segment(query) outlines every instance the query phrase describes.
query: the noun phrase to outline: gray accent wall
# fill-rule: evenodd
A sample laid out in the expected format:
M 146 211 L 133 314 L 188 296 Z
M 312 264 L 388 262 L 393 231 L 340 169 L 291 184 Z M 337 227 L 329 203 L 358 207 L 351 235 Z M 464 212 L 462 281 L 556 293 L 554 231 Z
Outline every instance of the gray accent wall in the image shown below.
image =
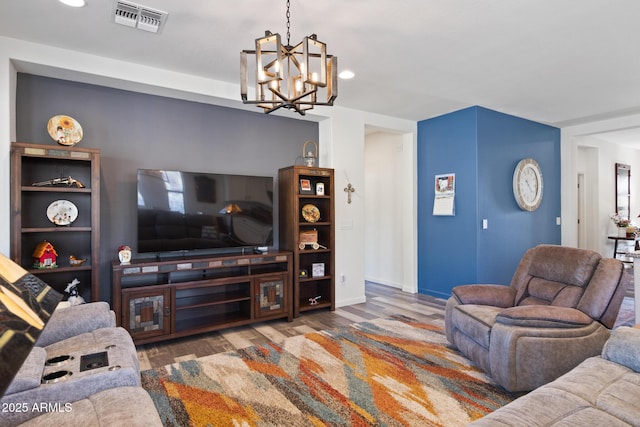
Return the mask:
M 74 118 L 82 125 L 84 136 L 78 147 L 97 148 L 101 150 L 101 219 L 100 300 L 111 301 L 111 262 L 116 259 L 118 246 L 126 244 L 131 246 L 136 258 L 136 173 L 139 168 L 272 176 L 274 180 L 275 228 L 274 237 L 277 248 L 277 172 L 279 168 L 301 163 L 302 146 L 306 140 L 318 141 L 318 124 L 315 122 L 263 114 L 259 108 L 252 112 L 56 79 L 20 73 L 17 80 L 16 131 L 17 141 L 58 146 L 47 133 L 47 122 L 52 116 L 64 114 Z

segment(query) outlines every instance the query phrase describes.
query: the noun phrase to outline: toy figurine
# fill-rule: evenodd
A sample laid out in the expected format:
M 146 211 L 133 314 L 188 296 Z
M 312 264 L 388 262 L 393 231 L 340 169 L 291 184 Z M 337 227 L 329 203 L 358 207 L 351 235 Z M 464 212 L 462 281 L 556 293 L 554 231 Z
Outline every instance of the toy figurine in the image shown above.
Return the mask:
M 126 265 L 130 264 L 131 258 L 131 248 L 126 245 L 122 245 L 118 247 L 118 255 L 120 262 L 121 265 Z
M 76 305 L 84 304 L 86 302 L 83 297 L 79 295 L 78 291 L 77 286 L 80 282 L 77 278 L 73 278 L 72 282 L 68 283 L 64 293 L 69 293 L 68 301 L 71 306 Z
M 39 269 L 52 268 L 57 268 L 57 257 L 58 255 L 55 249 L 51 243 L 46 241 L 43 241 L 38 244 L 34 250 L 32 255 L 34 259 L 34 267 Z

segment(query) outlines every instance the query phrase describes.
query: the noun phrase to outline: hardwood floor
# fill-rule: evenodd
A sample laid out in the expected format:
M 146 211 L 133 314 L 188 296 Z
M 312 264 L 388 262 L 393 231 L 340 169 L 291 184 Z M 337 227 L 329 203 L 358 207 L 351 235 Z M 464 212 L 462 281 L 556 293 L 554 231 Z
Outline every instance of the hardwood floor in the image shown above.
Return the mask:
M 198 335 L 190 337 L 137 346 L 141 370 L 161 367 L 174 362 L 188 360 L 213 354 L 266 343 L 270 341 L 281 342 L 286 338 L 311 332 L 328 329 L 381 317 L 388 317 L 395 314 L 401 314 L 416 319 L 444 324 L 444 308 L 447 301 L 422 294 L 410 294 L 394 288 L 367 281 L 365 288 L 367 302 L 339 308 L 332 312 L 328 309 L 305 313 L 291 322 L 284 320 L 277 320 Z M 633 305 L 633 301 L 625 300 L 624 306 L 628 306 L 622 324 L 633 325 Z M 626 296 L 633 298 L 633 286 L 630 286 Z
M 423 319 L 444 324 L 444 308 L 446 301 L 425 295 L 407 293 L 395 288 L 368 282 L 365 288 L 367 302 L 350 306 L 338 308 L 334 311 L 326 310 L 305 313 L 291 322 L 280 320 L 266 322 L 173 340 L 137 346 L 141 370 L 159 367 L 176 362 L 265 343 L 271 341 L 280 342 L 289 337 L 382 317 L 400 314 L 419 320 Z

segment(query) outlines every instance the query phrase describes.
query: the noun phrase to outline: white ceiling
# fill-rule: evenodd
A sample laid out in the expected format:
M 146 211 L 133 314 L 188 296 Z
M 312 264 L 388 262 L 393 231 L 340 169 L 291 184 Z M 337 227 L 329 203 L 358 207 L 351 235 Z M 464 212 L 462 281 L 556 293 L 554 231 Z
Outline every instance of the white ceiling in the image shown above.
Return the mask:
M 413 120 L 420 120 L 476 105 L 559 127 L 640 112 L 640 0 L 291 0 L 291 43 L 296 44 L 303 36 L 314 33 L 327 44 L 329 53 L 337 56 L 340 70 L 351 69 L 357 74 L 353 80 L 339 82 L 339 94 L 335 105 Z M 286 36 L 285 0 L 139 0 L 134 2 L 169 13 L 163 32 L 158 35 L 114 24 L 112 20 L 113 0 L 87 0 L 87 6 L 77 9 L 67 7 L 54 0 L 3 0 L 0 16 L 0 35 L 177 71 L 237 84 L 239 79 L 239 51 L 253 48 L 254 40 L 268 30 Z M 640 141 L 640 131 L 626 130 L 623 138 Z

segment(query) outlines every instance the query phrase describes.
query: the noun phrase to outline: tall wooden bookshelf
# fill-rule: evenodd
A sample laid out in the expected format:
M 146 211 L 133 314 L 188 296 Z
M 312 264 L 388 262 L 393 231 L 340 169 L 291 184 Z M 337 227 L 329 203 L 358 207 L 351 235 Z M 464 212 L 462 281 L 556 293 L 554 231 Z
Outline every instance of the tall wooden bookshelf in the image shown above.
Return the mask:
M 81 282 L 77 288 L 86 301 L 99 301 L 100 197 L 100 153 L 98 149 L 12 142 L 11 147 L 11 258 L 18 264 L 40 278 L 57 291 L 63 293 L 67 284 L 75 278 Z M 69 224 L 57 225 L 50 220 L 47 213 L 49 206 L 60 201 L 77 208 L 77 218 Z M 56 268 L 38 268 L 34 265 L 33 250 L 43 241 L 51 242 L 57 254 Z M 41 185 L 46 181 L 70 177 L 78 181 L 82 185 L 61 183 L 48 185 Z M 73 264 L 70 259 L 71 255 L 86 262 Z
M 334 207 L 334 169 L 299 166 L 290 166 L 279 170 L 278 178 L 279 194 L 279 241 L 280 249 L 293 252 L 293 311 L 295 318 L 302 312 L 325 308 L 335 309 L 335 230 Z

